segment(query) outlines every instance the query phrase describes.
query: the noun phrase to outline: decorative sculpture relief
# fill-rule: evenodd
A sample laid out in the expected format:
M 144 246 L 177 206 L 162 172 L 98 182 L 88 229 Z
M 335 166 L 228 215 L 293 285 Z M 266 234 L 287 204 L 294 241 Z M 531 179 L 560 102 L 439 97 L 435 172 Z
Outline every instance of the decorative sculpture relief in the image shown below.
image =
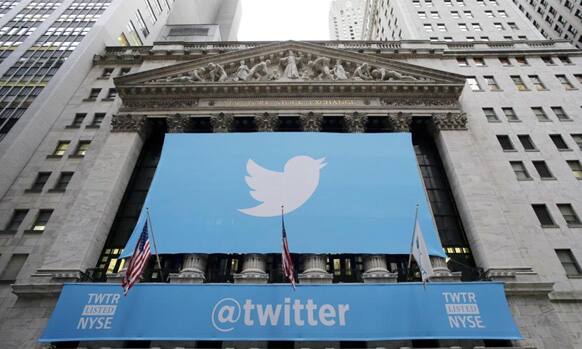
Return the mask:
M 311 112 L 309 113 L 300 115 L 300 121 L 302 125 L 304 131 L 313 132 L 319 132 L 323 121 L 323 115 L 321 114 L 316 114 Z
M 412 116 L 411 114 L 399 112 L 395 114 L 389 114 L 388 119 L 392 130 L 396 132 L 410 132 L 410 126 L 412 122 Z
M 144 115 L 118 114 L 120 115 L 114 115 L 112 119 L 112 127 L 111 132 L 136 132 L 141 133 L 145 132 L 146 124 L 146 116 Z
M 361 133 L 365 132 L 365 128 L 368 119 L 366 114 L 354 113 L 352 114 L 345 115 L 344 120 L 346 127 L 349 132 L 356 133 Z
M 261 62 L 254 65 L 250 70 L 248 75 L 247 80 L 259 80 L 263 78 L 264 77 L 268 77 L 269 75 L 269 66 L 271 63 L 271 61 L 267 59 L 267 60 Z
M 288 56 L 283 58 L 280 60 L 281 62 L 285 67 L 284 71 L 283 76 L 288 78 L 291 79 L 296 79 L 300 78 L 297 66 L 297 60 L 293 52 L 294 51 L 288 51 Z
M 335 77 L 335 80 L 347 80 L 348 78 L 348 76 L 342 64 L 342 61 L 338 59 L 333 69 L 333 73 Z
M 266 113 L 255 116 L 255 123 L 259 132 L 270 132 L 274 131 L 278 123 L 278 117 L 275 115 L 267 113 Z
M 234 119 L 233 115 L 221 113 L 220 114 L 211 116 L 210 121 L 214 132 L 217 133 L 229 132 L 231 130 L 234 123 Z
M 370 74 L 370 69 L 367 63 L 363 63 L 357 67 L 354 71 L 353 76 L 354 80 L 371 80 L 372 78 Z
M 210 81 L 212 81 L 221 82 L 226 80 L 228 76 L 225 71 L 223 67 L 219 64 L 211 63 L 209 63 L 207 67 L 208 75 Z
M 248 68 L 243 59 L 243 61 L 240 61 L 240 64 L 235 75 L 233 79 L 235 81 L 245 81 L 249 75 L 250 71 L 250 69 Z
M 173 133 L 182 133 L 187 132 L 190 128 L 190 118 L 179 114 L 175 114 L 177 115 L 168 116 L 166 120 L 168 131 L 168 132 Z
M 433 120 L 435 127 L 439 130 L 467 130 L 467 118 L 466 113 L 432 113 Z
M 326 57 L 320 57 L 312 61 L 308 61 L 308 67 L 310 67 L 312 71 L 311 75 L 311 79 L 330 80 L 334 80 L 329 67 L 330 63 L 330 59 Z
M 417 79 L 409 75 L 405 75 L 397 72 L 393 70 L 388 70 L 384 68 L 377 68 L 373 70 L 372 71 L 371 75 L 373 79 L 382 81 L 387 80 L 417 80 Z

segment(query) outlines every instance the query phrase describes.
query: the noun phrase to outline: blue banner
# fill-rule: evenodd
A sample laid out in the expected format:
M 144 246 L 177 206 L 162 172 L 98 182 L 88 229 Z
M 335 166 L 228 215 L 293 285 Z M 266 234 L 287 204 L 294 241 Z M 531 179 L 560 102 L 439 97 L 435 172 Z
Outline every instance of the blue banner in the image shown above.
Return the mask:
M 289 285 L 216 285 L 138 284 L 124 298 L 121 286 L 113 284 L 65 284 L 56 307 L 41 338 L 40 342 L 107 340 L 380 340 L 415 339 L 522 339 L 512 318 L 504 294 L 503 283 L 483 283 L 429 283 L 424 287 L 420 283 L 317 285 L 299 285 L 295 293 Z
M 436 231 L 417 163 L 409 133 L 372 134 L 291 133 L 229 133 L 225 134 L 167 134 L 160 160 L 139 221 L 122 256 L 129 256 L 145 220 L 145 208 L 150 207 L 152 229 L 156 237 L 159 253 L 279 253 L 281 241 L 281 206 L 284 205 L 290 250 L 294 253 L 360 253 L 409 254 L 416 206 L 420 205 L 420 223 L 430 254 L 445 256 Z

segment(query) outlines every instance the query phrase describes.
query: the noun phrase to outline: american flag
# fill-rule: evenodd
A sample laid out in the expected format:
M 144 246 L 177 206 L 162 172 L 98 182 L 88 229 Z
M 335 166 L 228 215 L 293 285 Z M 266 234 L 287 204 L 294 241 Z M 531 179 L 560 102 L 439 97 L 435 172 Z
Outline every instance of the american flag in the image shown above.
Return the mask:
M 293 288 L 295 291 L 295 285 L 296 283 L 292 258 L 289 250 L 287 236 L 284 223 L 284 217 L 282 212 L 282 265 L 283 273 L 287 279 L 291 282 Z
M 124 294 L 126 295 L 131 287 L 138 282 L 146 266 L 151 253 L 150 250 L 150 244 L 148 234 L 148 224 L 146 222 L 138 240 L 132 256 L 128 263 L 125 275 L 122 282 L 122 286 L 124 290 Z

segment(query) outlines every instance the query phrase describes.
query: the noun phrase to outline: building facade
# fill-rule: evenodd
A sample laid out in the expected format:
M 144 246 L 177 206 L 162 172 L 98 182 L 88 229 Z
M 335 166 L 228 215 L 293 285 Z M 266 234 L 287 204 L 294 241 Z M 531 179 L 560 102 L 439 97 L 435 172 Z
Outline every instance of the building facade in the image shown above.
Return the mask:
M 363 0 L 335 0 L 331 3 L 329 15 L 329 24 L 330 40 L 358 40 L 361 38 L 362 32 L 365 8 L 366 2 Z
M 19 132 L 4 151 L 0 172 L 0 348 L 71 347 L 323 348 L 408 347 L 437 348 L 454 347 L 581 348 L 582 239 L 581 232 L 582 126 L 581 122 L 582 53 L 564 40 L 544 40 L 516 8 L 469 0 L 462 3 L 434 0 L 416 7 L 416 2 L 381 5 L 389 22 L 379 21 L 371 32 L 402 41 L 271 42 L 197 42 L 194 34 L 218 35 L 211 26 L 192 27 L 178 18 L 156 35 L 168 39 L 171 30 L 188 41 L 162 40 L 149 46 L 113 46 L 100 49 L 85 70 L 75 70 L 69 98 Z M 503 282 L 510 311 L 523 339 L 475 338 L 404 338 L 389 340 L 276 341 L 261 337 L 254 341 L 228 340 L 218 335 L 214 340 L 161 340 L 148 337 L 104 341 L 75 339 L 38 344 L 66 282 L 90 286 L 121 282 L 125 264 L 119 257 L 137 223 L 168 134 L 290 132 L 410 134 L 434 219 L 447 258 L 431 257 L 436 274 L 430 283 Z M 236 254 L 224 253 L 161 255 L 161 270 L 152 258 L 142 282 L 169 285 L 271 284 L 284 282 L 280 254 Z M 294 254 L 299 284 L 387 284 L 404 286 L 420 279 L 418 273 L 409 273 L 407 255 L 342 253 Z M 501 26 L 517 25 L 511 39 L 504 38 L 488 11 L 506 12 Z M 438 32 L 442 23 L 447 31 Z

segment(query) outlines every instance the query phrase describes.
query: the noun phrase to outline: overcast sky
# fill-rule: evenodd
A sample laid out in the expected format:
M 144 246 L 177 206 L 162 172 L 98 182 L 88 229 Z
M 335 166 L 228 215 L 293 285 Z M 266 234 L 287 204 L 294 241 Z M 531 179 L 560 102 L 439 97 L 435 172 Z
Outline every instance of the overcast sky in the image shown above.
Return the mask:
M 328 17 L 331 0 L 242 0 L 242 15 L 238 39 L 242 41 L 294 40 L 329 40 Z

